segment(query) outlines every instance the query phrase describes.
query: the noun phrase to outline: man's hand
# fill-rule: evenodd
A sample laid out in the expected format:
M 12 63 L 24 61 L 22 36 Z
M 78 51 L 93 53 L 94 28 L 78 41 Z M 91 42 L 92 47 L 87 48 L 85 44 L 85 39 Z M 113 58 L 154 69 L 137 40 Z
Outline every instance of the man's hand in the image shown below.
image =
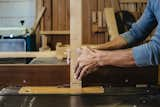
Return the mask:
M 76 79 L 81 80 L 83 77 L 92 72 L 96 70 L 95 69 L 99 66 L 98 63 L 96 51 L 92 49 L 88 48 L 85 48 L 81 50 L 81 54 L 77 61 L 76 67 L 75 70 L 75 75 Z
M 76 67 L 75 70 L 75 75 L 76 79 L 77 79 L 81 80 L 83 77 L 92 72 L 95 71 L 96 68 L 101 66 L 108 65 L 120 67 L 135 67 L 136 65 L 134 58 L 133 59 L 132 49 L 123 50 L 111 51 L 101 51 L 93 49 L 87 48 L 81 50 L 81 54 L 77 61 Z

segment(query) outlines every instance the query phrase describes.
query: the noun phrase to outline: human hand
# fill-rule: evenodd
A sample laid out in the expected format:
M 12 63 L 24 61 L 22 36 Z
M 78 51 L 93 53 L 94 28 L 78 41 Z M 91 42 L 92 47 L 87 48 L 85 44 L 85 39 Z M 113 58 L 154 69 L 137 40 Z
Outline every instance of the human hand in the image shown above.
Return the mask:
M 85 76 L 91 73 L 97 69 L 99 65 L 98 60 L 100 54 L 101 56 L 101 51 L 95 50 L 96 49 L 87 48 L 83 48 L 85 49 L 81 49 L 81 54 L 77 60 L 77 63 L 75 69 L 75 78 L 79 80 L 80 80 Z

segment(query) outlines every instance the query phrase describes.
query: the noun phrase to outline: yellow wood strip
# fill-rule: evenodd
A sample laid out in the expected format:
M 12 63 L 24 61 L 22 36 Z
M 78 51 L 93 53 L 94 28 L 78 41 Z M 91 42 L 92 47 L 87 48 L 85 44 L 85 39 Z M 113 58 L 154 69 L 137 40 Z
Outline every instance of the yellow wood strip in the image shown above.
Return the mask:
M 78 88 L 66 88 L 50 87 L 22 87 L 19 91 L 18 93 L 21 94 L 100 94 L 104 93 L 104 89 L 101 87 L 94 87 Z

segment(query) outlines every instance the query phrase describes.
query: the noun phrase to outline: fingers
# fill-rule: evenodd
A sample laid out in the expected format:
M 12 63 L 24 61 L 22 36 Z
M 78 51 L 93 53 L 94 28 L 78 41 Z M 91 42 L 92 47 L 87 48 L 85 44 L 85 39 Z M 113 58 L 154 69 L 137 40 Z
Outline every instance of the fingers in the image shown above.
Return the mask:
M 79 66 L 79 61 L 77 61 L 75 67 L 74 73 L 76 73 L 77 70 Z
M 82 67 L 82 68 L 80 68 L 80 71 L 78 72 L 77 77 L 76 79 L 81 80 L 85 76 L 92 72 L 92 71 L 96 69 L 93 69 L 93 68 L 95 68 L 95 64 L 90 64 Z M 93 70 L 92 69 L 93 69 Z
M 78 79 L 81 72 L 84 66 L 83 65 L 79 65 L 79 66 L 76 71 L 75 73 L 76 79 Z
M 87 75 L 87 70 L 88 70 L 90 65 L 86 66 L 80 71 L 82 72 L 79 72 L 79 74 L 77 78 L 79 80 L 81 80 L 83 76 L 84 78 L 84 75 Z

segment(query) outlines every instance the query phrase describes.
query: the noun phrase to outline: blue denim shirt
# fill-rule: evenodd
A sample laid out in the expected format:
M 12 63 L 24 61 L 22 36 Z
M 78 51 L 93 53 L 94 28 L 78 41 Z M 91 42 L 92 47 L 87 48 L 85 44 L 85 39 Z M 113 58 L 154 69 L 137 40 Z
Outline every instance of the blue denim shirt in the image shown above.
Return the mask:
M 127 32 L 120 35 L 128 42 L 129 46 L 130 45 L 136 42 L 139 42 L 145 39 L 152 31 L 155 27 L 157 27 L 154 36 L 152 37 L 150 42 L 133 48 L 133 56 L 135 60 L 137 66 L 142 67 L 140 66 L 145 66 L 156 65 L 160 64 L 160 0 L 148 0 L 148 2 L 145 10 L 143 14 L 139 20 L 135 23 L 133 24 L 131 29 Z

